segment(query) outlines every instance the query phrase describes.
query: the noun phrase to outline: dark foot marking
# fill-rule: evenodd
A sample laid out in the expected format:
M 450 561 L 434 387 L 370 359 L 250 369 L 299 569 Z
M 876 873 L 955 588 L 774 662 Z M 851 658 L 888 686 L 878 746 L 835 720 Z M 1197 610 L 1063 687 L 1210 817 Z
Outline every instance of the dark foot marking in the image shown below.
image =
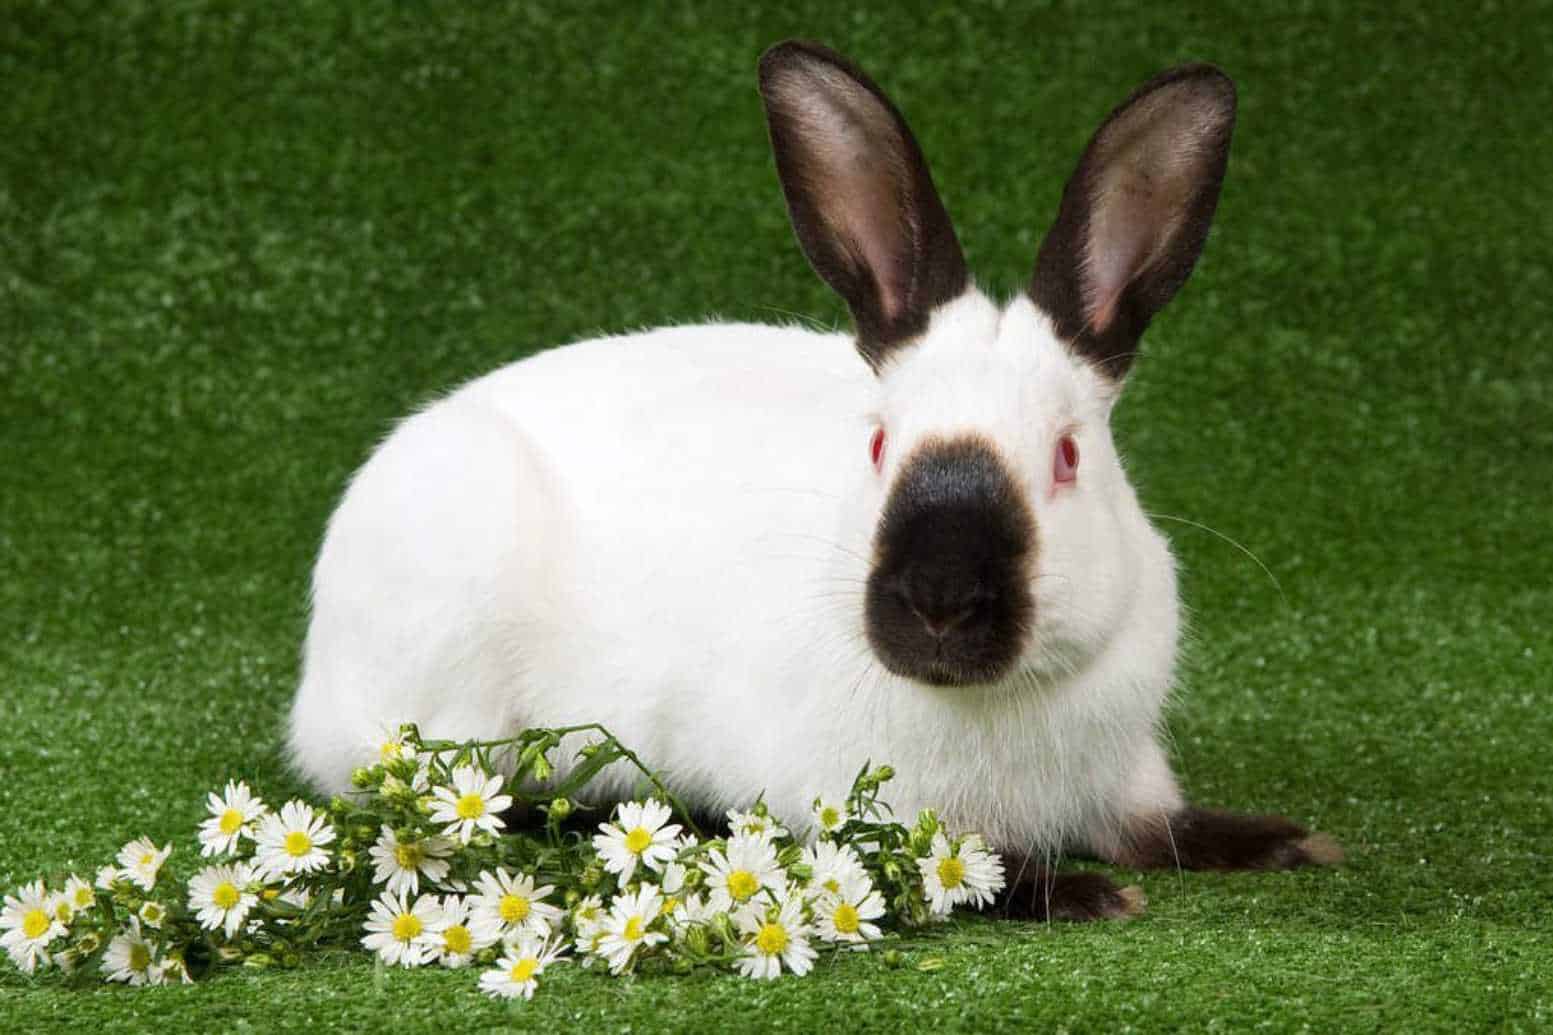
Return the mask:
M 1150 817 L 1135 823 L 1128 844 L 1112 862 L 1139 869 L 1181 868 L 1199 870 L 1289 869 L 1311 865 L 1334 865 L 1343 861 L 1344 853 L 1339 843 L 1326 834 L 1309 832 L 1284 817 L 1273 815 L 1245 815 L 1190 806 L 1168 817 Z
M 1119 887 L 1103 874 L 1088 872 L 1072 872 L 1056 873 L 1036 871 L 1008 888 L 1001 899 L 1000 906 L 1005 916 L 1012 919 L 1045 921 L 1056 920 L 1081 922 L 1102 919 L 1129 919 L 1142 914 L 1148 902 L 1139 886 Z

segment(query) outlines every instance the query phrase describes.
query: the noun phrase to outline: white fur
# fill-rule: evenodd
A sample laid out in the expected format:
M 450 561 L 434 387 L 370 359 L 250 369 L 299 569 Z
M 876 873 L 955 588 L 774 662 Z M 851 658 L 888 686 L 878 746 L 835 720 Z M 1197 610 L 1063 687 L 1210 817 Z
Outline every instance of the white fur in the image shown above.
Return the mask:
M 843 792 L 864 760 L 893 763 L 899 775 L 884 795 L 905 818 L 932 804 L 957 828 L 982 830 L 996 845 L 1050 851 L 1077 844 L 1113 853 L 1125 818 L 1181 805 L 1156 735 L 1175 660 L 1178 613 L 1173 563 L 1163 538 L 1147 523 L 1117 459 L 1107 423 L 1115 389 L 1056 341 L 1044 316 L 1023 296 L 1001 310 L 976 289 L 937 311 L 927 332 L 875 378 L 846 336 L 755 325 L 708 324 L 588 341 L 515 363 L 468 384 L 401 423 L 356 476 L 330 523 L 314 575 L 313 614 L 290 734 L 296 764 L 324 791 L 339 791 L 395 724 L 413 720 L 429 736 L 500 737 L 524 726 L 603 722 L 696 806 L 746 805 L 761 793 L 777 815 L 802 826 L 815 795 Z M 1014 463 L 1038 523 L 1035 633 L 1015 675 L 994 686 L 953 689 L 922 686 L 889 674 L 872 656 L 863 632 L 863 591 L 876 521 L 898 463 L 923 436 L 971 432 L 989 436 Z M 1082 453 L 1076 487 L 1052 492 L 1052 449 L 1063 432 L 1075 433 Z M 883 473 L 869 464 L 869 435 L 881 419 L 889 432 Z M 632 774 L 615 766 L 608 791 L 629 794 Z

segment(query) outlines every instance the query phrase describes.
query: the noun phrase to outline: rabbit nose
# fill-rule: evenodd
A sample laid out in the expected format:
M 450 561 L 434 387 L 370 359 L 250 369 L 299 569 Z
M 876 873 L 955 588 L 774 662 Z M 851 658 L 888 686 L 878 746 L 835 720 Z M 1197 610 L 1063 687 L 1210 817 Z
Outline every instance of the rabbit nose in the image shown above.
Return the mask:
M 919 572 L 902 578 L 899 593 L 906 608 L 918 619 L 929 634 L 936 639 L 940 639 L 972 618 L 979 604 L 986 594 L 979 582 L 969 582 L 951 577 L 935 577 Z

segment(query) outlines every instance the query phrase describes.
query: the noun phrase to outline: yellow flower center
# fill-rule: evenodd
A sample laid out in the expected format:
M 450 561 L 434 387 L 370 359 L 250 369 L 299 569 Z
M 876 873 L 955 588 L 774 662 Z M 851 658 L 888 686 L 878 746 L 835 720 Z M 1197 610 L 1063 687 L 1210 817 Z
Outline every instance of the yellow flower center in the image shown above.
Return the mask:
M 216 886 L 212 893 L 212 902 L 223 910 L 229 910 L 238 904 L 240 897 L 239 889 L 230 881 L 224 881 Z
M 839 880 L 832 876 L 823 882 L 824 889 L 830 892 L 839 894 L 840 889 Z
M 477 819 L 485 814 L 486 810 L 485 800 L 480 794 L 472 792 L 460 797 L 456 803 L 455 810 L 460 819 L 468 820 Z
M 672 914 L 679 905 L 679 899 L 675 896 L 667 896 L 664 901 L 660 911 L 664 915 Z
M 55 915 L 59 921 L 65 924 L 69 924 L 73 917 L 73 909 L 69 902 L 62 899 L 55 904 Z
M 144 853 L 139 860 L 140 867 L 150 867 L 156 862 L 156 857 L 154 853 Z
M 634 828 L 626 834 L 625 843 L 627 850 L 636 855 L 640 855 L 651 843 L 652 839 L 651 834 L 644 828 L 639 826 Z
M 826 806 L 821 809 L 820 816 L 820 821 L 822 826 L 828 829 L 839 825 L 841 821 L 841 815 L 838 809 L 833 806 Z
M 847 903 L 840 903 L 833 912 L 832 922 L 836 931 L 843 934 L 855 934 L 859 929 L 860 917 L 855 907 Z
M 396 760 L 401 757 L 402 745 L 399 741 L 390 740 L 381 744 L 379 749 L 380 759 L 383 763 Z
M 222 814 L 219 821 L 219 828 L 222 833 L 229 836 L 235 834 L 241 827 L 243 823 L 243 814 L 234 808 L 228 808 Z
M 95 900 L 95 895 L 91 888 L 83 885 L 76 889 L 74 893 L 74 904 L 77 909 L 85 909 L 92 905 Z
M 402 942 L 408 942 L 420 935 L 423 929 L 423 925 L 420 919 L 412 913 L 402 913 L 395 918 L 392 927 L 392 932 L 395 939 Z
M 287 834 L 283 842 L 284 851 L 289 855 L 295 858 L 301 858 L 310 853 L 313 847 L 312 839 L 304 831 L 292 831 Z
M 623 934 L 624 939 L 631 942 L 635 942 L 643 937 L 643 922 L 640 916 L 631 916 L 627 921 L 624 927 Z
M 154 902 L 146 902 L 141 909 L 141 915 L 143 919 L 153 924 L 160 922 L 164 917 L 164 912 L 160 905 Z
M 142 972 L 148 969 L 151 961 L 150 951 L 144 944 L 136 942 L 129 947 L 128 964 L 129 969 L 136 972 Z
M 753 873 L 747 870 L 733 870 L 727 878 L 727 886 L 729 894 L 735 901 L 742 902 L 747 901 L 759 888 L 759 882 Z
M 776 923 L 764 923 L 756 935 L 755 944 L 758 950 L 765 955 L 778 955 L 787 947 L 788 937 L 784 927 Z
M 424 857 L 423 851 L 418 843 L 400 843 L 395 848 L 395 858 L 399 866 L 404 869 L 419 869 Z
M 518 923 L 527 918 L 531 910 L 530 900 L 526 897 L 515 894 L 507 894 L 502 897 L 499 904 L 499 912 L 503 921 L 509 923 Z
M 529 981 L 537 971 L 538 965 L 537 959 L 533 957 L 524 957 L 511 968 L 509 975 L 512 981 L 516 983 L 523 983 Z
M 450 953 L 456 955 L 468 955 L 472 949 L 472 935 L 465 925 L 459 924 L 448 927 L 444 932 L 444 942 L 446 950 Z
M 940 860 L 937 867 L 937 875 L 942 886 L 946 889 L 952 889 L 958 887 L 963 881 L 965 870 L 963 862 L 958 857 L 945 857 Z
M 24 936 L 29 939 L 36 939 L 48 931 L 52 923 L 48 914 L 42 909 L 33 909 L 25 914 L 23 918 L 22 929 Z

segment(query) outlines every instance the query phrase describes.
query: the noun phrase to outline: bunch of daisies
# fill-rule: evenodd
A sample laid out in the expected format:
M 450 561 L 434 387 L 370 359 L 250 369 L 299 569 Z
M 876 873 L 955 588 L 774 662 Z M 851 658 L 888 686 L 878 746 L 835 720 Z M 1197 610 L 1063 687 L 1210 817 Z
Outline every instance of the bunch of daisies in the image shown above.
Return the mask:
M 809 972 L 821 951 L 866 950 L 890 931 L 946 919 L 956 907 L 988 905 L 1004 885 L 1003 865 L 976 834 L 954 836 L 927 810 L 909 827 L 894 820 L 878 794 L 894 771 L 864 765 L 845 798 L 814 800 L 808 840 L 798 838 L 760 803 L 727 813 L 728 833 L 707 837 L 657 776 L 601 726 L 527 730 L 512 739 L 458 743 L 424 738 L 409 725 L 381 744 L 378 763 L 353 774 L 355 793 L 320 807 L 295 799 L 274 810 L 240 781 L 210 795 L 196 838 L 202 864 L 184 884 L 162 876 L 173 847 L 142 838 L 129 843 L 90 883 L 76 874 L 26 885 L 3 900 L 0 943 L 13 963 L 28 974 L 50 967 L 133 985 L 187 982 L 214 965 L 295 966 L 315 947 L 358 944 L 389 966 L 479 968 L 479 988 L 496 997 L 532 997 L 546 968 L 564 960 L 617 973 L 715 967 L 762 979 Z M 588 784 L 615 763 L 635 767 L 641 778 L 639 800 L 622 803 L 591 830 L 580 822 Z M 559 774 L 550 757 L 573 734 L 593 737 Z M 506 829 L 514 812 L 526 818 L 521 832 Z

